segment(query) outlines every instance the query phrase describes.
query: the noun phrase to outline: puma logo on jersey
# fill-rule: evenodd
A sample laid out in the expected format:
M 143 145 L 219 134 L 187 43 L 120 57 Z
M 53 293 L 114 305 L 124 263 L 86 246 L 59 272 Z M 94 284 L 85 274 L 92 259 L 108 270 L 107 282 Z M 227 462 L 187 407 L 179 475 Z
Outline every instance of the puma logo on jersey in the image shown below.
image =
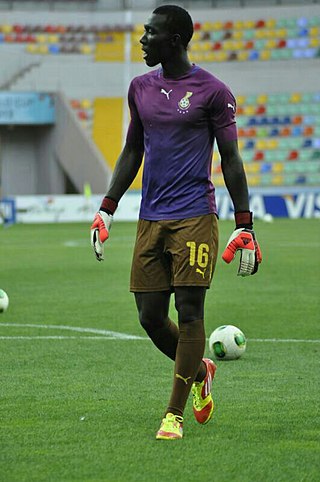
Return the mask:
M 227 107 L 230 108 L 235 112 L 235 109 L 234 104 L 233 106 L 230 102 L 229 104 L 228 102 Z
M 169 100 L 169 96 L 172 91 L 172 88 L 171 90 L 167 92 L 166 90 L 162 88 L 160 92 L 161 93 L 165 94 L 167 98 L 167 100 Z
M 205 271 L 207 270 L 203 270 L 203 271 L 198 268 L 196 268 L 196 272 L 202 275 L 202 276 L 204 280 L 205 275 Z

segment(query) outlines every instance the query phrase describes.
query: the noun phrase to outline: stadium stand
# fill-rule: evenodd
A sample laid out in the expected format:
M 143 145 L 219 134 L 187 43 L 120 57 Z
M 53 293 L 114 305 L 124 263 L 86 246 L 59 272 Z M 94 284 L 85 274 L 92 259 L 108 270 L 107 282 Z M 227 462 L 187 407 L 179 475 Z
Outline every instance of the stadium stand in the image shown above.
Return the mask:
M 320 94 L 318 76 L 320 61 L 320 7 L 315 4 L 309 12 L 303 7 L 270 7 L 267 12 L 259 7 L 236 10 L 198 10 L 195 14 L 195 34 L 189 51 L 193 61 L 202 65 L 229 84 L 237 97 L 237 121 L 240 147 L 251 186 L 316 186 L 320 184 Z M 141 56 L 140 39 L 146 12 L 133 12 L 89 13 L 80 16 L 55 12 L 49 15 L 12 13 L 6 12 L 0 23 L 0 62 L 9 67 L 0 73 L 1 90 L 44 92 L 62 92 L 67 98 L 73 121 L 80 126 L 85 136 L 97 146 L 109 168 L 113 168 L 122 144 L 128 116 L 125 98 L 129 79 L 146 71 Z M 215 151 L 213 166 L 214 183 L 218 186 L 223 184 L 218 155 Z M 132 188 L 140 188 L 139 176 Z

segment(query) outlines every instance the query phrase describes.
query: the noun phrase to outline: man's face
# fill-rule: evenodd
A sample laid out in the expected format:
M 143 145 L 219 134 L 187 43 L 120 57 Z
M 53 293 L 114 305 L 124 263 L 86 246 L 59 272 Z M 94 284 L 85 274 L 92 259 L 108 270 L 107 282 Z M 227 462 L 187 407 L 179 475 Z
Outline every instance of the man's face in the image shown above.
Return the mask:
M 148 66 L 152 67 L 160 63 L 163 63 L 171 57 L 172 53 L 172 48 L 171 44 L 172 34 L 169 33 L 166 26 L 166 15 L 152 14 L 144 26 L 145 31 L 140 40 L 144 54 L 143 57 Z

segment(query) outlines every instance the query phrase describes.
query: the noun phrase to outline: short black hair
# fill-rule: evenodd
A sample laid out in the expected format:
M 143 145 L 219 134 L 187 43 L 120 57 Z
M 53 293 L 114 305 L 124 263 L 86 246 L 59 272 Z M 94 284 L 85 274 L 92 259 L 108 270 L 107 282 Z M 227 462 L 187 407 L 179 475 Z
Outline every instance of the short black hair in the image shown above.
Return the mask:
M 189 13 L 183 8 L 179 6 L 173 5 L 164 5 L 156 8 L 153 12 L 153 14 L 166 15 L 167 17 L 167 27 L 170 33 L 180 35 L 183 46 L 184 46 L 186 49 L 193 35 L 193 22 L 191 17 Z

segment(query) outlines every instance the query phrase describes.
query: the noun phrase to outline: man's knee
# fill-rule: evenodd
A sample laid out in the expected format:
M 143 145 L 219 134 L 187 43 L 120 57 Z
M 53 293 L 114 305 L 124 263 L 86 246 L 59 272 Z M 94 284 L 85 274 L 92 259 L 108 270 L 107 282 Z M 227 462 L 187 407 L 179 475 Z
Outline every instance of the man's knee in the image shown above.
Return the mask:
M 137 306 L 140 324 L 144 328 L 147 333 L 154 331 L 160 328 L 165 325 L 168 321 L 168 315 L 170 295 L 171 294 L 167 295 L 165 291 L 164 293 L 135 293 L 136 304 Z
M 199 287 L 178 287 L 175 291 L 175 307 L 178 313 L 179 323 L 185 323 L 192 322 L 198 320 L 203 320 L 204 316 L 204 304 L 206 289 Z

